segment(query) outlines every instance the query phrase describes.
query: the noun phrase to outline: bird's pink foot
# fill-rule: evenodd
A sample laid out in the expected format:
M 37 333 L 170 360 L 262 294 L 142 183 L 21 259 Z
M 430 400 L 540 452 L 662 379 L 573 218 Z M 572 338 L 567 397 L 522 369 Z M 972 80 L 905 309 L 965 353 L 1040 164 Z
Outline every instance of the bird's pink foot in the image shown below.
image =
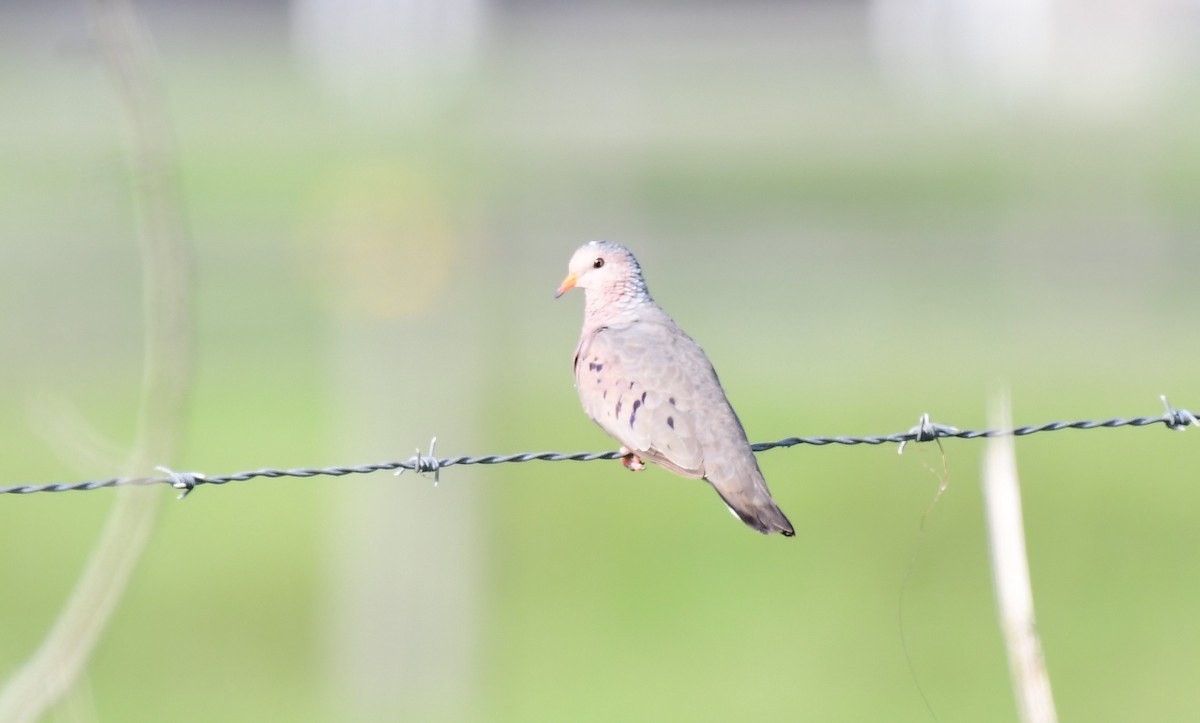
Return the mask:
M 624 466 L 631 471 L 641 471 L 645 469 L 645 465 L 639 456 L 627 447 L 623 446 L 619 450 L 620 458 Z

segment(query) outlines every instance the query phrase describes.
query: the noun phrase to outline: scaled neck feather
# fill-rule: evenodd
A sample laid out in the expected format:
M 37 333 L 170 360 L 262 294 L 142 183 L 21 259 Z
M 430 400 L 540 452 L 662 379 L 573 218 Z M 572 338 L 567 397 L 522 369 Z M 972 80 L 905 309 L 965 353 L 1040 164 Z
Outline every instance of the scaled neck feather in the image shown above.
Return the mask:
M 636 321 L 662 312 L 649 293 L 644 281 L 638 276 L 630 276 L 600 287 L 585 289 L 585 328 L 592 328 Z

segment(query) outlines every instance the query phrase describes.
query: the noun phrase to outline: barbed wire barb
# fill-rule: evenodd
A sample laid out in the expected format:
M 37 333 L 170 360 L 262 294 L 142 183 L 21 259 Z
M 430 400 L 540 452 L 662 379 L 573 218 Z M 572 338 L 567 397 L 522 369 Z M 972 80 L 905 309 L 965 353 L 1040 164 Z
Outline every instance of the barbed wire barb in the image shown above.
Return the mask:
M 179 500 L 185 499 L 195 488 L 198 482 L 205 479 L 205 474 L 197 472 L 177 472 L 165 466 L 160 465 L 155 467 L 156 470 L 164 473 L 172 487 L 181 491 L 177 498 Z
M 1170 428 L 1177 431 L 1184 431 L 1189 425 L 1200 426 L 1200 421 L 1192 412 L 1185 410 L 1175 410 L 1168 400 L 1165 394 L 1160 394 L 1160 398 L 1165 408 L 1164 420 L 1166 425 Z
M 86 491 L 105 488 L 166 484 L 181 491 L 179 498 L 183 499 L 197 487 L 205 484 L 220 485 L 259 478 L 305 478 L 321 476 L 342 476 L 391 471 L 398 475 L 408 470 L 434 474 L 434 485 L 439 484 L 441 469 L 458 465 L 486 465 L 540 461 L 573 461 L 584 462 L 619 459 L 620 451 L 566 453 L 554 452 L 523 452 L 505 455 L 467 456 L 440 458 L 435 455 L 437 436 L 431 439 L 427 455 L 418 450 L 408 460 L 339 467 L 279 469 L 265 468 L 212 477 L 197 472 L 178 472 L 162 466 L 155 468 L 167 476 L 160 478 L 149 477 L 115 478 L 70 483 L 28 484 L 0 487 L 0 495 L 11 494 L 21 495 L 45 492 Z M 1117 417 L 1101 420 L 1056 421 L 1010 429 L 962 430 L 956 427 L 931 421 L 928 413 L 921 416 L 917 425 L 905 432 L 870 436 L 834 436 L 790 437 L 771 442 L 761 442 L 750 445 L 754 452 L 805 445 L 818 446 L 841 445 L 845 446 L 897 444 L 901 452 L 909 442 L 923 443 L 949 438 L 970 440 L 1009 435 L 1016 437 L 1067 429 L 1090 430 L 1103 428 L 1142 427 L 1159 424 L 1180 432 L 1190 426 L 1200 426 L 1200 418 L 1187 409 L 1175 409 L 1164 395 L 1159 395 L 1166 411 L 1158 416 L 1126 418 Z
M 435 455 L 437 437 L 433 436 L 429 445 L 429 451 L 427 455 L 422 455 L 418 447 L 415 455 L 404 464 L 412 466 L 402 466 L 394 472 L 394 476 L 399 476 L 410 469 L 419 474 L 432 472 L 434 476 L 434 487 L 438 486 L 440 479 L 440 471 L 442 464 Z
M 905 447 L 910 441 L 919 443 L 924 442 L 935 441 L 941 436 L 948 436 L 959 432 L 958 428 L 948 425 L 932 422 L 929 413 L 924 413 L 919 420 L 917 425 L 911 428 L 907 434 L 914 436 L 911 440 L 904 440 L 899 443 L 897 453 L 903 454 Z

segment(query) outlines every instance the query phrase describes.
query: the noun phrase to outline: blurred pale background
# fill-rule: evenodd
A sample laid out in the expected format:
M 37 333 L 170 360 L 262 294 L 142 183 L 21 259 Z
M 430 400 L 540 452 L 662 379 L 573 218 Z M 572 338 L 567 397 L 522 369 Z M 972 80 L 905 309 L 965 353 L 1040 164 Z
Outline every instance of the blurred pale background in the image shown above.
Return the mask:
M 654 295 L 709 352 L 752 438 L 900 432 L 924 413 L 959 427 L 983 427 L 990 392 L 1008 386 L 1017 423 L 1160 413 L 1159 392 L 1181 406 L 1199 406 L 1195 288 L 1200 256 L 1200 3 L 958 0 L 587 4 L 496 0 L 156 2 L 136 4 L 150 33 L 177 150 L 194 277 L 194 376 L 181 454 L 155 463 L 216 474 L 266 466 L 325 466 L 408 458 L 437 434 L 440 455 L 613 448 L 579 410 L 570 369 L 583 299 L 551 298 L 576 244 L 595 237 L 624 241 L 639 254 Z M 931 720 L 960 721 L 1009 721 L 1015 716 L 992 598 L 978 489 L 980 442 L 948 441 L 949 488 L 919 533 L 942 467 L 936 449 L 799 447 L 760 455 L 768 481 L 799 532 L 794 540 L 760 537 L 731 519 L 710 489 L 656 469 L 634 476 L 615 463 L 544 463 L 447 469 L 438 485 L 413 475 L 264 480 L 200 489 L 183 502 L 159 487 L 158 527 L 78 686 L 47 716 L 54 720 Z M 131 133 L 92 39 L 94 8 L 80 2 L 0 3 L 0 424 L 1 486 L 118 475 L 140 392 L 143 312 Z M 1177 435 L 1159 427 L 1040 435 L 1018 442 L 1035 598 L 1060 714 L 1071 721 L 1194 720 L 1200 717 L 1200 533 L 1196 465 L 1200 429 Z M 112 491 L 0 497 L 0 682 L 32 654 L 77 579 L 115 498 Z M 81 455 L 98 434 L 116 446 L 110 455 Z

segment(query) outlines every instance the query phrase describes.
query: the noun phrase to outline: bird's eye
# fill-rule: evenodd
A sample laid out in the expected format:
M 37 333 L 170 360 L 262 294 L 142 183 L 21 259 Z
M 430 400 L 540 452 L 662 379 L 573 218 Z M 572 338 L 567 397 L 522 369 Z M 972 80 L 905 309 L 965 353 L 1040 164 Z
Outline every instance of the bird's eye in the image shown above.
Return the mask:
M 597 257 L 592 264 L 593 268 L 598 269 L 604 266 L 605 262 L 604 257 Z

